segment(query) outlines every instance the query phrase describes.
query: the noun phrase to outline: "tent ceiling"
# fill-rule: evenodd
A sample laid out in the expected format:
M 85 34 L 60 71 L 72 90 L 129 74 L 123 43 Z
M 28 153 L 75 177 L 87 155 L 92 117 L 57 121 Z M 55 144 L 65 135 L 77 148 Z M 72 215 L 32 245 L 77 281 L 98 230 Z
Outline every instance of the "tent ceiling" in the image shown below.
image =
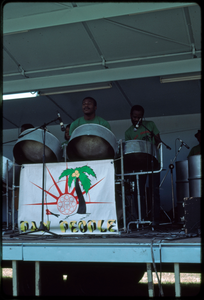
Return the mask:
M 108 120 L 117 120 L 129 118 L 130 106 L 140 102 L 145 108 L 146 116 L 162 116 L 179 114 L 200 113 L 200 82 L 196 80 L 192 81 L 162 84 L 159 77 L 163 75 L 196 72 L 201 71 L 201 22 L 200 7 L 194 3 L 79 3 L 30 2 L 24 3 L 7 3 L 3 8 L 3 94 L 27 91 L 39 91 L 42 95 L 34 99 L 4 101 L 3 107 L 3 129 L 9 129 L 14 128 L 28 122 L 38 126 L 55 118 L 56 112 L 60 112 L 66 123 L 70 122 L 81 115 L 81 100 L 88 95 L 95 97 L 98 103 L 97 114 Z M 71 87 L 77 89 L 82 85 L 103 83 L 111 82 L 113 88 L 80 92 L 55 94 L 58 90 L 66 91 Z

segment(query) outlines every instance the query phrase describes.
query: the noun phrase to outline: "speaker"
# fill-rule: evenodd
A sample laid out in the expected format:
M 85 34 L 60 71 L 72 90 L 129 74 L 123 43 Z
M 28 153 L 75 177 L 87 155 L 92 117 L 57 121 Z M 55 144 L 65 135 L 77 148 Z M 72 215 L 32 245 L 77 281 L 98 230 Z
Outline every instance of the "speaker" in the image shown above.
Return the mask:
M 185 197 L 184 200 L 184 224 L 185 232 L 186 234 L 193 233 L 197 233 L 197 235 L 200 231 L 201 226 L 200 222 L 201 206 L 201 197 Z

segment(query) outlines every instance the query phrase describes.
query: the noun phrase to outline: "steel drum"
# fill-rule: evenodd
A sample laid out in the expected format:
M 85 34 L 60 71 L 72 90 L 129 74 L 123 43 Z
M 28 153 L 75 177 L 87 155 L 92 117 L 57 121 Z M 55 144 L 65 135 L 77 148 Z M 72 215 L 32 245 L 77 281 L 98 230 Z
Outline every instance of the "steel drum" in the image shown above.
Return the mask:
M 3 156 L 2 165 L 2 182 L 3 192 L 6 192 L 7 180 L 8 177 L 8 187 L 12 187 L 13 181 L 13 162 L 9 159 Z M 21 166 L 15 164 L 15 176 L 14 180 L 15 186 L 18 186 L 19 184 L 20 172 Z M 8 162 L 8 171 L 7 168 L 7 160 Z
M 15 160 L 18 164 L 35 163 L 43 163 L 43 140 L 44 130 L 42 129 L 33 130 L 33 128 L 26 130 L 22 132 L 17 141 L 13 149 L 13 153 Z M 58 139 L 49 132 L 45 131 L 45 162 L 57 162 L 61 160 L 62 154 L 62 150 L 61 145 Z
M 188 158 L 188 167 L 189 173 L 188 171 L 189 177 L 189 196 L 192 197 L 201 197 L 201 175 L 201 155 L 193 155 Z
M 189 197 L 189 189 L 188 172 L 188 160 L 183 160 L 185 161 L 178 161 L 175 163 L 176 169 L 176 179 L 177 197 L 177 202 L 179 201 L 183 201 L 184 196 L 185 197 Z
M 96 124 L 85 124 L 76 128 L 73 132 L 67 146 L 67 155 L 70 161 L 98 160 L 105 159 L 110 159 L 114 158 L 116 152 L 117 146 L 117 142 L 114 134 L 110 130 L 103 126 Z
M 152 171 L 152 166 L 151 161 L 153 161 L 153 171 L 158 170 L 159 168 L 159 152 L 156 147 L 156 146 L 151 144 L 151 142 L 140 140 L 130 140 L 123 143 L 123 151 L 124 169 L 124 173 L 131 173 L 145 171 L 143 172 Z M 120 162 L 119 160 L 116 164 L 116 169 L 117 169 L 116 173 L 120 173 L 121 171 Z
M 7 175 L 8 177 L 8 186 L 10 187 L 12 186 L 13 170 L 12 172 L 13 162 L 11 160 L 3 156 L 2 167 L 3 165 L 2 172 L 2 180 L 3 186 L 6 186 L 7 182 Z M 8 162 L 8 174 L 7 171 L 7 160 Z
M 181 223 L 184 216 L 184 198 L 189 197 L 189 189 L 188 170 L 188 160 L 183 160 L 185 161 L 178 161 L 175 163 L 176 169 L 176 184 L 177 204 L 177 221 Z

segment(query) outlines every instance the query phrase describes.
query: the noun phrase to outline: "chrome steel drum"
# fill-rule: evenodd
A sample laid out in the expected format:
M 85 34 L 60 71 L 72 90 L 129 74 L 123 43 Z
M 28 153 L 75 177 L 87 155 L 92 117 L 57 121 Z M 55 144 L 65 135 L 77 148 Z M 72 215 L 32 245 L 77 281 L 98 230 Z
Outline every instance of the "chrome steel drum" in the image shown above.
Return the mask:
M 2 178 L 3 188 L 3 192 L 5 192 L 7 184 L 7 175 L 8 177 L 8 187 L 12 187 L 13 179 L 13 162 L 9 159 L 3 156 L 2 165 Z M 15 182 L 14 180 L 15 186 L 17 186 L 19 185 L 20 172 L 21 166 L 15 164 Z M 7 168 L 7 160 L 8 162 L 8 171 Z
M 12 171 L 13 162 L 9 159 L 3 156 L 2 167 L 3 165 L 2 172 L 2 181 L 4 186 L 6 186 L 7 182 L 7 175 L 8 177 L 8 186 L 11 187 L 12 183 L 13 172 Z M 8 162 L 8 176 L 7 173 L 7 160 Z
M 189 189 L 188 170 L 188 160 L 183 160 L 185 161 L 178 161 L 175 163 L 176 169 L 176 184 L 177 204 L 177 221 L 181 222 L 181 221 L 184 216 L 184 199 L 185 197 L 189 197 Z
M 158 170 L 159 166 L 159 160 L 158 162 L 159 154 L 159 153 L 155 145 L 152 145 L 151 142 L 140 140 L 128 140 L 130 141 L 126 141 L 123 145 L 124 163 L 124 173 L 128 173 L 144 171 L 150 171 L 152 170 L 152 166 L 151 161 L 153 161 L 153 170 Z
M 33 131 L 33 128 L 26 130 L 22 132 L 17 141 L 13 149 L 13 154 L 15 159 L 18 164 L 35 163 L 43 163 L 43 141 L 44 129 L 38 129 Z M 45 162 L 55 162 L 60 161 L 62 154 L 62 150 L 61 145 L 58 139 L 53 135 L 45 130 Z
M 116 152 L 117 146 L 117 142 L 114 134 L 110 130 L 103 126 L 96 124 L 85 124 L 76 128 L 73 132 L 67 146 L 67 155 L 69 160 L 73 161 L 94 160 L 109 159 L 114 158 Z
M 188 162 L 189 178 L 189 196 L 192 197 L 201 197 L 201 155 L 193 155 L 188 158 Z
M 188 171 L 188 160 L 183 160 L 185 161 L 178 161 L 175 163 L 176 169 L 176 179 L 177 197 L 177 202 L 179 201 L 183 201 L 184 196 L 185 197 L 189 197 L 189 188 Z

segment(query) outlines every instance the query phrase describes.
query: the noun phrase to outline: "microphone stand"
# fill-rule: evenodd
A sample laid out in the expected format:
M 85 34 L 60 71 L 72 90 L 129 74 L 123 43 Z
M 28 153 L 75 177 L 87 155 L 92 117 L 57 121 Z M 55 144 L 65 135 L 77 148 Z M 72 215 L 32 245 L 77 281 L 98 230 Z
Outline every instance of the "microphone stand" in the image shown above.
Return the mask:
M 183 146 L 185 146 L 183 142 L 181 142 L 181 144 L 173 160 L 172 159 L 170 166 L 169 164 L 169 168 L 166 173 L 159 186 L 160 189 L 164 181 L 168 174 L 169 170 L 171 171 L 171 184 L 172 198 L 172 202 L 173 218 L 173 224 L 175 220 L 175 216 L 174 201 L 174 197 L 173 182 L 173 172 L 174 164 L 173 164 L 177 157 L 179 153 Z M 165 214 L 167 215 L 166 212 Z M 163 208 L 162 209 L 163 211 Z
M 141 124 L 149 133 L 150 131 L 151 143 L 151 165 L 152 179 L 151 181 L 152 185 L 151 183 L 152 189 L 152 224 L 153 228 L 155 226 L 154 211 L 154 203 L 155 205 L 154 200 L 155 200 L 154 197 L 154 181 L 153 172 L 154 168 L 153 153 L 153 138 L 154 136 L 156 142 L 156 138 L 157 138 L 155 134 L 146 127 L 143 123 L 142 121 Z M 165 145 L 167 149 L 171 150 L 171 148 L 160 139 L 160 142 Z
M 148 133 L 149 131 L 151 135 L 151 139 L 153 142 L 153 137 L 155 137 L 155 141 L 157 137 L 156 136 L 153 132 L 154 131 L 150 131 L 143 123 L 142 121 L 141 124 L 144 128 L 148 130 Z M 171 148 L 160 139 L 160 142 L 165 145 L 167 149 L 171 150 Z
M 24 235 L 26 235 L 30 233 L 35 233 L 41 231 L 43 231 L 51 234 L 57 237 L 58 237 L 58 234 L 49 231 L 49 230 L 44 224 L 44 176 L 45 162 L 46 164 L 45 157 L 45 142 L 46 130 L 46 126 L 50 124 L 51 123 L 55 122 L 60 119 L 58 118 L 55 119 L 47 123 L 45 123 L 41 126 L 37 128 L 36 128 L 30 132 L 23 135 L 24 136 L 38 129 L 43 129 L 43 159 L 42 182 L 42 204 L 41 219 L 39 228 L 33 231 L 29 231 L 27 232 L 14 234 L 10 235 L 11 239 L 13 237 Z

